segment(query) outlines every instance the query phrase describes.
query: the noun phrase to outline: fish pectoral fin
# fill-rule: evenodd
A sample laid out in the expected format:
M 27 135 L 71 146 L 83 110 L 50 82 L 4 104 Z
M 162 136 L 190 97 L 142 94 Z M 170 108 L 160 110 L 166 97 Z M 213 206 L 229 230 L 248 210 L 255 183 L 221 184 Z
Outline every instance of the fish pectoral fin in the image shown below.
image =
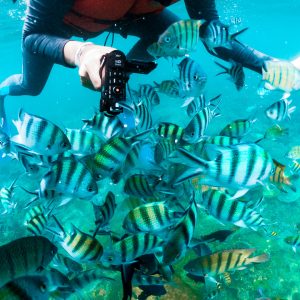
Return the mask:
M 274 86 L 273 86 L 268 82 L 264 82 L 264 88 L 268 90 L 271 90 L 272 91 L 276 89 Z

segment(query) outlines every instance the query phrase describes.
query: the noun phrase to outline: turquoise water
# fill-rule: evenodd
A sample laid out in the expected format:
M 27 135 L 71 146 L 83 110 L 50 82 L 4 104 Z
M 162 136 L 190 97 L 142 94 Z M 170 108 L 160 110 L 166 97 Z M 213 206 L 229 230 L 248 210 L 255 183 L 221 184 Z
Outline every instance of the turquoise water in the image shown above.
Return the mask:
M 258 264 L 241 271 L 236 271 L 231 275 L 232 281 L 230 285 L 223 287 L 216 299 L 232 299 L 251 300 L 259 297 L 258 289 L 263 289 L 264 296 L 273 299 L 300 299 L 299 253 L 295 253 L 283 240 L 286 236 L 298 234 L 295 226 L 299 221 L 300 207 L 299 202 L 300 194 L 290 190 L 286 193 L 279 193 L 273 197 L 268 197 L 264 200 L 262 214 L 277 235 L 272 237 L 246 229 L 240 229 L 224 243 L 216 243 L 212 245 L 213 250 L 233 249 L 238 247 L 257 248 L 259 253 L 267 252 L 271 259 L 263 264 Z M 246 27 L 250 29 L 240 37 L 241 41 L 263 52 L 280 59 L 291 60 L 300 55 L 300 37 L 299 33 L 300 13 L 300 0 L 274 1 L 266 1 L 218 0 L 217 7 L 222 21 L 231 25 L 232 33 Z M 81 119 L 90 118 L 98 105 L 100 94 L 81 87 L 76 70 L 55 66 L 41 95 L 37 96 L 7 97 L 6 107 L 9 120 L 17 119 L 18 112 L 21 107 L 27 112 L 42 116 L 65 128 L 80 128 L 82 124 Z M 238 93 L 232 83 L 223 76 L 214 76 L 221 70 L 213 63 L 216 59 L 207 53 L 202 43 L 191 57 L 199 62 L 208 75 L 208 80 L 205 91 L 209 98 L 222 93 L 222 100 L 220 106 L 221 116 L 213 121 L 207 132 L 208 136 L 217 134 L 225 125 L 234 120 L 256 116 L 257 120 L 254 125 L 250 135 L 253 141 L 264 135 L 265 130 L 274 123 L 265 117 L 264 110 L 272 103 L 280 99 L 281 93 L 276 91 L 263 98 L 258 97 L 256 90 L 260 81 L 260 75 L 246 69 L 246 87 Z M 6 0 L 0 0 L 0 79 L 21 71 L 21 48 L 20 44 L 25 5 L 21 0 L 16 5 Z M 290 96 L 297 108 L 290 119 L 282 124 L 289 129 L 289 135 L 277 141 L 264 140 L 260 145 L 270 152 L 271 156 L 282 163 L 288 165 L 285 154 L 292 146 L 299 145 L 300 126 L 298 121 L 300 117 L 298 106 L 299 92 L 295 92 Z M 189 255 L 176 265 L 175 281 L 177 286 L 168 288 L 168 294 L 161 299 L 204 299 L 205 292 L 203 284 L 197 285 L 186 277 L 182 267 L 191 256 Z M 77 199 L 65 208 L 59 208 L 56 215 L 65 224 L 73 222 L 82 230 L 91 230 L 94 221 L 87 221 L 86 216 L 92 213 L 89 203 Z M 161 96 L 161 104 L 152 111 L 155 120 L 175 123 L 184 127 L 189 121 L 182 111 L 180 100 Z M 20 204 L 12 214 L 1 216 L 0 228 L 2 236 L 0 243 L 4 243 L 28 234 L 23 226 L 24 212 Z M 171 79 L 178 75 L 177 67 L 178 61 L 160 59 L 158 68 L 148 76 L 140 75 L 133 75 L 130 81 L 131 88 L 136 89 L 142 84 Z M 80 295 L 73 295 L 74 298 L 93 299 L 102 299 L 95 292 L 100 287 L 104 289 L 107 299 L 121 299 L 121 285 L 118 275 L 115 284 L 99 286 L 92 291 L 85 291 Z M 8 186 L 17 175 L 23 172 L 17 161 L 8 159 L 1 159 L 0 186 Z M 225 227 L 201 211 L 198 216 L 196 234 L 206 234 L 220 229 L 231 228 L 231 226 Z M 114 47 L 126 52 L 136 40 L 135 38 L 124 39 L 116 36 Z M 113 189 L 121 203 L 122 195 L 120 186 L 111 186 L 105 181 L 100 184 L 100 194 L 105 195 L 108 189 Z M 38 182 L 29 177 L 22 177 L 19 185 L 37 189 Z M 170 8 L 183 19 L 187 18 L 182 1 Z M 30 197 L 17 188 L 15 196 L 22 204 Z M 112 221 L 113 227 L 118 227 L 118 221 L 125 213 L 120 207 Z M 103 44 L 106 34 L 92 40 L 95 44 Z

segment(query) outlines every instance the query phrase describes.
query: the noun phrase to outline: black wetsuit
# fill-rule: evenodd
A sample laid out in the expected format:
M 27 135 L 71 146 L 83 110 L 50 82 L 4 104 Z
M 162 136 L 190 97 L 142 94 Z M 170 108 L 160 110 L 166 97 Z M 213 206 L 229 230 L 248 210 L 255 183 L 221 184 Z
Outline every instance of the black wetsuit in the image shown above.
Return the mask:
M 23 74 L 17 74 L 11 76 L 1 83 L 0 88 L 0 96 L 13 95 L 38 95 L 42 90 L 47 80 L 54 63 L 69 66 L 65 63 L 63 51 L 64 46 L 73 35 L 81 36 L 85 40 L 96 35 L 87 32 L 77 31 L 63 23 L 63 19 L 66 13 L 72 8 L 74 0 L 30 0 L 29 3 L 23 30 L 22 44 L 23 58 Z M 157 40 L 159 35 L 166 30 L 169 25 L 179 20 L 179 17 L 174 14 L 168 9 L 164 9 L 161 13 L 148 15 L 144 18 L 140 18 L 136 20 L 128 21 L 120 26 L 113 27 L 114 32 L 124 36 L 129 35 L 140 37 L 139 41 L 135 44 L 128 54 L 129 58 L 142 59 L 154 59 L 145 51 L 149 45 Z M 262 65 L 265 60 L 271 58 L 249 47 L 233 41 L 233 49 L 217 48 L 216 51 L 219 57 L 226 60 L 232 59 L 257 72 L 261 72 Z M 216 9 L 214 0 L 185 0 L 186 7 L 190 17 L 193 19 L 203 19 L 210 21 L 219 18 Z

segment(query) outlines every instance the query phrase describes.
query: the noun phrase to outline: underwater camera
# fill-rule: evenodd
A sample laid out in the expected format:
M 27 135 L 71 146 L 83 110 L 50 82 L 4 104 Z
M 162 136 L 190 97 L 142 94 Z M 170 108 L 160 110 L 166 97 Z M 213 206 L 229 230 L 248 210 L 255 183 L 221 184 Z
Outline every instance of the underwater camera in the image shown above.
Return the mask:
M 100 76 L 102 73 L 103 67 L 105 67 L 105 74 L 104 76 L 105 80 L 101 90 L 100 107 L 100 112 L 104 112 L 105 116 L 111 117 L 115 116 L 123 112 L 123 108 L 120 104 L 126 102 L 126 85 L 128 80 L 131 73 L 147 74 L 156 68 L 157 64 L 153 62 L 147 62 L 135 60 L 127 60 L 125 54 L 119 50 L 115 50 L 103 56 L 101 61 Z

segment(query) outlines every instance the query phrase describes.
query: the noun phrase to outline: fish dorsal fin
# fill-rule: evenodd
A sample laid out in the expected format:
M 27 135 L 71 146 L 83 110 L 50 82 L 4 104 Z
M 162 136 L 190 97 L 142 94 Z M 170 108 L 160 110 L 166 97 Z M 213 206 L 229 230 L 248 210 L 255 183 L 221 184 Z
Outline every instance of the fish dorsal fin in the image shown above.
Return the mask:
M 284 171 L 286 167 L 286 166 L 277 161 L 278 160 L 273 159 L 273 162 L 276 167 L 278 167 Z
M 232 150 L 227 148 L 212 144 L 206 144 L 204 147 L 204 148 L 209 160 L 214 161 L 219 159 L 224 153 L 228 151 L 232 151 Z

